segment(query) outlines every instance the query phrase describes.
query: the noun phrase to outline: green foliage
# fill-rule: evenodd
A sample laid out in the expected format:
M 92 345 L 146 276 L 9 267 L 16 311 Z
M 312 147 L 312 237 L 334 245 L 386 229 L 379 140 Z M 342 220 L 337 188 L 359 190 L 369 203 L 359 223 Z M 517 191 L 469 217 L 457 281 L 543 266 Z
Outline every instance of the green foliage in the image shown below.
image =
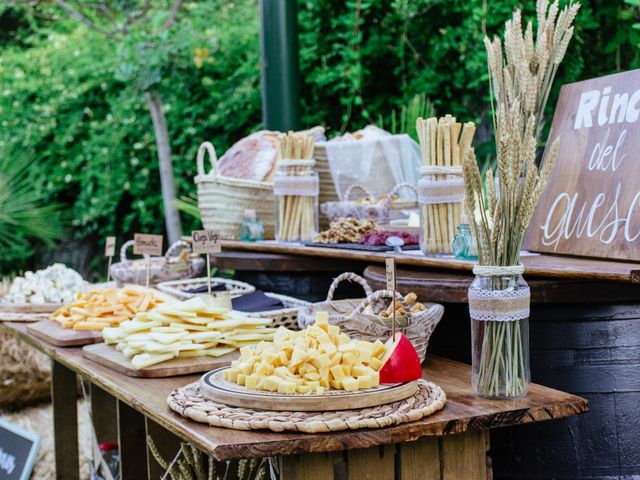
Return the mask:
M 136 29 L 125 39 L 109 39 L 66 17 L 49 2 L 40 2 L 38 16 L 15 7 L 0 6 L 0 149 L 32 150 L 36 155 L 28 169 L 30 179 L 48 201 L 65 205 L 73 219 L 73 237 L 99 239 L 115 234 L 124 241 L 135 231 L 160 231 L 163 227 L 161 193 L 151 119 L 141 92 L 153 87 L 165 103 L 179 198 L 194 193 L 195 155 L 200 141 L 211 140 L 220 154 L 235 141 L 260 127 L 259 54 L 259 14 L 256 0 L 203 0 L 185 3 L 174 27 L 164 33 L 155 28 Z M 515 6 L 525 4 L 527 17 L 533 12 L 534 2 L 467 0 L 298 0 L 303 127 L 324 124 L 330 134 L 359 129 L 380 119 L 385 127 L 394 128 L 393 112 L 400 112 L 394 124 L 403 131 L 401 110 L 418 94 L 430 99 L 439 115 L 451 113 L 461 121 L 478 122 L 479 158 L 490 158 L 492 150 L 486 56 L 482 42 L 483 32 L 499 34 Z M 582 0 L 574 40 L 558 75 L 547 113 L 551 114 L 560 84 L 639 67 L 640 31 L 634 28 L 638 11 L 633 0 Z M 183 214 L 184 231 L 199 225 L 195 216 Z M 156 27 L 164 18 L 161 12 L 151 18 Z M 408 126 L 414 114 L 406 110 Z
M 6 155 L 0 158 L 0 271 L 5 270 L 8 264 L 12 264 L 12 270 L 21 266 L 19 260 L 29 255 L 30 244 L 35 241 L 43 242 L 46 246 L 51 246 L 57 241 L 64 237 L 66 220 L 60 211 L 60 206 L 52 203 L 44 204 L 44 197 L 43 193 L 32 180 L 28 173 L 28 168 L 34 157 L 23 152 L 11 152 L 11 155 Z

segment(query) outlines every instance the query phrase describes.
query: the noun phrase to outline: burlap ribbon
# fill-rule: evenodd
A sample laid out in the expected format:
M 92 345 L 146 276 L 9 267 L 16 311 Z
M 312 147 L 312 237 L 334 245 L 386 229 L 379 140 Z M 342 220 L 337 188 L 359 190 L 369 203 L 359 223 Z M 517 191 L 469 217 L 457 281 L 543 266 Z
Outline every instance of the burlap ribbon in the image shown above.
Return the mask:
M 274 180 L 274 195 L 279 196 L 317 196 L 319 193 L 319 182 L 317 176 L 313 176 L 277 175 Z
M 513 321 L 527 319 L 530 314 L 530 290 L 528 286 L 513 290 L 492 290 L 469 287 L 468 296 L 470 315 L 472 319 L 480 321 Z M 476 275 L 496 277 L 508 275 L 520 275 L 524 270 L 523 265 L 507 266 L 492 266 L 476 265 L 473 270 Z
M 465 191 L 463 178 L 452 178 L 440 180 L 433 180 L 423 177 L 418 184 L 418 200 L 420 204 L 432 204 L 459 203 L 463 201 Z

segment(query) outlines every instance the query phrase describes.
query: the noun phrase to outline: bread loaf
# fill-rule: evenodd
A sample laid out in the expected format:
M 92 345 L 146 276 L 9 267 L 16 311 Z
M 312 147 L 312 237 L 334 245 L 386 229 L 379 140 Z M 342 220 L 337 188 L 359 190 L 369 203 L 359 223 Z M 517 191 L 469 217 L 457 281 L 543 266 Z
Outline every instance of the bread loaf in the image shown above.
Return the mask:
M 277 155 L 277 132 L 260 131 L 252 134 L 236 142 L 219 160 L 219 170 L 221 175 L 236 178 L 270 182 L 275 172 L 276 159 Z

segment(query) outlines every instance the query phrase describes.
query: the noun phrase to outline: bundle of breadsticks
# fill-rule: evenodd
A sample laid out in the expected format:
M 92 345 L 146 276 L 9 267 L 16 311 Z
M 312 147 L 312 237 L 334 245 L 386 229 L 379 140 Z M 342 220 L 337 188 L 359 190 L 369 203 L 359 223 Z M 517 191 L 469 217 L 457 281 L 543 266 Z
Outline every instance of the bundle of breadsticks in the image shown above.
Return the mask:
M 470 146 L 475 132 L 475 125 L 471 122 L 463 124 L 457 122 L 455 117 L 447 115 L 440 118 L 418 119 L 416 127 L 420 142 L 423 164 L 419 186 L 419 198 L 422 216 L 421 237 L 421 247 L 424 252 L 445 254 L 450 253 L 457 226 L 461 223 L 462 203 L 464 196 L 464 183 L 461 166 L 464 153 Z
M 317 174 L 314 169 L 315 161 L 313 160 L 314 142 L 313 138 L 305 134 L 289 132 L 280 137 L 278 151 L 278 169 L 274 178 L 274 193 L 277 197 L 276 232 L 276 241 L 312 241 L 318 233 L 318 202 L 319 186 Z

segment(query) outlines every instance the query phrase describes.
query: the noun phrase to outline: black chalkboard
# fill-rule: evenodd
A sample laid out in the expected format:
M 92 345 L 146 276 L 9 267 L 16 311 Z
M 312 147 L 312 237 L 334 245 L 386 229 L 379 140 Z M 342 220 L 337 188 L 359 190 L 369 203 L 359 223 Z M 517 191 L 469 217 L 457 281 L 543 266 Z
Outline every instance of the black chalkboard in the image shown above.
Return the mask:
M 0 480 L 28 480 L 30 476 L 38 451 L 40 443 L 40 437 L 34 433 L 20 428 L 6 421 L 0 420 Z

